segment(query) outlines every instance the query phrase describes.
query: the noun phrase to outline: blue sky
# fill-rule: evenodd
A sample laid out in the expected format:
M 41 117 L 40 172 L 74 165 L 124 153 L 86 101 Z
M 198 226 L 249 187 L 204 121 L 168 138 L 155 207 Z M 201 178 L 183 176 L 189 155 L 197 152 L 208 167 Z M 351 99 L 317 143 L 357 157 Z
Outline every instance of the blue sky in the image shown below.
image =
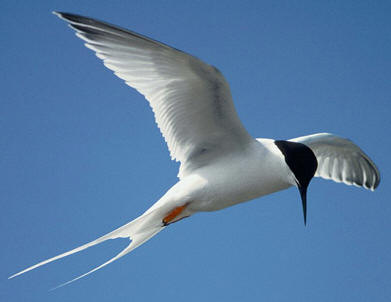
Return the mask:
M 224 3 L 217 1 L 2 1 L 0 60 L 1 71 L 0 130 L 0 196 L 2 204 L 0 223 L 2 232 L 0 301 L 172 301 L 185 299 L 189 301 L 389 301 L 391 294 L 391 208 L 390 197 L 391 63 L 391 5 L 389 1 L 228 1 Z M 330 132 L 352 139 L 376 162 L 382 174 L 382 182 L 375 192 L 317 179 L 311 183 L 308 194 L 308 225 L 304 228 L 299 194 L 294 188 L 218 212 L 196 215 L 168 228 L 143 246 L 111 265 L 69 286 L 50 292 L 50 288 L 89 270 L 117 253 L 127 242 L 123 240 L 111 241 L 8 281 L 8 276 L 28 266 L 96 238 L 140 215 L 176 182 L 178 164 L 170 161 L 168 151 L 154 122 L 152 112 L 143 97 L 112 75 L 60 19 L 51 14 L 52 9 L 83 14 L 131 29 L 190 53 L 219 68 L 230 83 L 236 107 L 245 126 L 254 137 L 285 139 L 320 132 Z

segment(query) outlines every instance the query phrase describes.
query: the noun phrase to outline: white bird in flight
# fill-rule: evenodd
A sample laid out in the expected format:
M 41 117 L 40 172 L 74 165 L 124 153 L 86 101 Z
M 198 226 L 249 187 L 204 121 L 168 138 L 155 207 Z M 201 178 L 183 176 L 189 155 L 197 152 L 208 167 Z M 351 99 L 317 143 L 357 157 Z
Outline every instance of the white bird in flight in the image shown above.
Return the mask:
M 378 169 L 368 156 L 350 140 L 326 133 L 320 133 L 292 139 L 286 141 L 251 137 L 242 124 L 235 110 L 228 83 L 218 69 L 205 63 L 193 56 L 137 33 L 93 19 L 69 13 L 53 12 L 60 18 L 67 21 L 78 37 L 86 42 L 85 46 L 93 50 L 106 66 L 129 85 L 145 96 L 154 113 L 157 124 L 168 146 L 172 159 L 180 162 L 179 181 L 142 215 L 121 227 L 91 242 L 32 266 L 9 277 L 9 279 L 53 261 L 83 250 L 110 239 L 121 238 L 130 238 L 130 244 L 116 256 L 103 264 L 84 274 L 61 285 L 69 284 L 101 268 L 127 254 L 173 223 L 199 212 L 214 211 L 295 186 L 300 190 L 305 224 L 306 222 L 306 191 L 312 177 L 320 177 L 373 190 L 377 187 L 380 181 L 380 175 Z

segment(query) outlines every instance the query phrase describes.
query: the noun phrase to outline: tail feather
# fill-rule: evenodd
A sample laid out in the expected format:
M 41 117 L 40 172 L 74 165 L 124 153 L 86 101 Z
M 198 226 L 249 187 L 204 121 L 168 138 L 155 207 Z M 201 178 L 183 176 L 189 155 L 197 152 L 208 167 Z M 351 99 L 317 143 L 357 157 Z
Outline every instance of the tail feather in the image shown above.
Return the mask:
M 94 272 L 115 261 L 122 257 L 136 248 L 148 240 L 162 230 L 161 226 L 159 229 L 145 232 L 136 235 L 132 238 L 132 242 L 124 249 L 118 254 L 114 257 L 102 264 L 86 273 L 83 274 L 71 280 L 61 284 L 60 285 L 53 288 L 50 290 L 54 290 L 74 282 Z
M 86 273 L 63 284 L 55 288 L 57 288 L 66 285 L 84 277 L 115 261 L 133 250 L 145 242 L 164 229 L 161 218 L 161 214 L 158 208 L 140 216 L 134 220 L 107 234 L 81 246 L 51 258 L 29 267 L 7 278 L 10 279 L 44 265 L 70 255 L 81 251 L 110 239 L 123 238 L 128 238 L 132 241 L 128 246 L 117 255 L 103 264 Z

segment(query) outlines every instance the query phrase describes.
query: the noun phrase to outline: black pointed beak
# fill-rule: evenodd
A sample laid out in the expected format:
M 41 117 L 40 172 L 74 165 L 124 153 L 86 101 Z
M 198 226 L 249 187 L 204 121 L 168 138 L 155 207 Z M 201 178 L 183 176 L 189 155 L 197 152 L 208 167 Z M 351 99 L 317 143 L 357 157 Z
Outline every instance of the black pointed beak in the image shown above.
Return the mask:
M 301 196 L 302 204 L 304 219 L 304 225 L 306 225 L 307 215 L 307 196 L 306 198 L 307 192 L 307 186 L 304 187 L 299 185 L 298 188 Z

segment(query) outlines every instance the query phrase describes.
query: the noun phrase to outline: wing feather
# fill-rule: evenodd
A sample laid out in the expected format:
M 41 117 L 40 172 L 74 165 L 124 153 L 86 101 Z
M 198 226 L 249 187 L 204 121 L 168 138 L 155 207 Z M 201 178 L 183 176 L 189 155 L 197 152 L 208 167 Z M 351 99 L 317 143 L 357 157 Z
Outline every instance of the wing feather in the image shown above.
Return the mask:
M 244 148 L 252 139 L 241 123 L 234 107 L 228 84 L 221 73 L 214 67 L 205 63 L 194 57 L 183 52 L 141 35 L 97 20 L 67 13 L 55 13 L 61 18 L 70 23 L 70 27 L 75 30 L 78 37 L 86 42 L 85 46 L 94 51 L 107 68 L 111 69 L 116 75 L 145 96 L 153 110 L 157 124 L 168 146 L 172 158 L 181 162 L 180 175 L 185 175 L 187 171 L 205 164 L 227 152 Z
M 289 140 L 296 142 L 303 143 L 312 149 L 316 156 L 318 161 L 318 167 L 315 176 L 320 177 L 338 182 L 342 182 L 348 185 L 360 186 L 372 190 L 376 189 L 380 182 L 380 173 L 376 166 L 368 156 L 355 144 L 350 140 L 327 133 L 320 133 Z

